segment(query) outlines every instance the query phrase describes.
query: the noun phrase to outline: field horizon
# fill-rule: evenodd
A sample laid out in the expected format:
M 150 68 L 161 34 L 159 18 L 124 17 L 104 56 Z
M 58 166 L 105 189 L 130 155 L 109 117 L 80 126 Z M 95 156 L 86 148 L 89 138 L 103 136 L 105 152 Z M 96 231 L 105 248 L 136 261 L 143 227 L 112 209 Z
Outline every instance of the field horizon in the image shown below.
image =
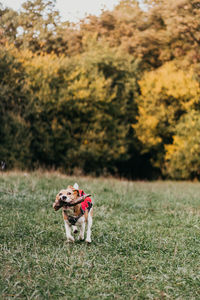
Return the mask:
M 55 171 L 48 172 L 44 171 L 28 172 L 11 171 L 0 174 L 0 219 L 1 229 L 0 238 L 1 250 L 0 299 L 134 299 L 200 299 L 200 293 L 200 199 L 200 182 L 154 181 L 131 181 L 124 179 L 95 177 L 89 176 L 67 176 Z M 94 221 L 92 229 L 92 242 L 89 246 L 84 242 L 67 243 L 61 212 L 54 212 L 52 205 L 58 191 L 62 188 L 77 181 L 79 185 L 86 193 L 91 193 L 94 203 Z

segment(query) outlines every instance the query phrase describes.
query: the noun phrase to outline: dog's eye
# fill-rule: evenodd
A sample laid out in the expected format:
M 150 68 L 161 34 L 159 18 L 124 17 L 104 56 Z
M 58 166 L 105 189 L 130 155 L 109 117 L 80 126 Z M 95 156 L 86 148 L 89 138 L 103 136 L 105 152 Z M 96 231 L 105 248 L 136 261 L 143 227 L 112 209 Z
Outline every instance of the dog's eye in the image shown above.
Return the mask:
M 63 193 L 59 193 L 59 196 L 63 195 L 61 194 Z
M 71 192 L 68 192 L 67 195 L 71 195 Z

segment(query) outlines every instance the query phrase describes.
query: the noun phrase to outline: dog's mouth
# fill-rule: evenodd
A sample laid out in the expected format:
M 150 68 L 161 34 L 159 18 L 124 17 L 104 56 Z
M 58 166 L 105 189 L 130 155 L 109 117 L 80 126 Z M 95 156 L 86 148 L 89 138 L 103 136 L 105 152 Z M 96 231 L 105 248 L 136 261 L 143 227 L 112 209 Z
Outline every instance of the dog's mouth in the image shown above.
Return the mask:
M 70 202 L 69 198 L 68 200 L 66 196 L 61 196 L 60 199 L 61 202 L 67 202 L 65 203 Z
M 60 193 L 59 197 L 59 201 L 54 202 L 53 207 L 56 211 L 57 210 L 62 207 L 69 207 L 76 206 L 78 204 L 82 203 L 86 198 L 92 196 L 89 194 L 87 194 L 72 200 L 73 199 L 67 199 L 67 196 L 66 196 L 61 193 Z M 63 197 L 64 195 L 64 199 Z
M 71 201 L 70 197 L 69 196 L 62 193 L 60 193 L 59 196 L 59 201 L 62 202 L 67 203 Z

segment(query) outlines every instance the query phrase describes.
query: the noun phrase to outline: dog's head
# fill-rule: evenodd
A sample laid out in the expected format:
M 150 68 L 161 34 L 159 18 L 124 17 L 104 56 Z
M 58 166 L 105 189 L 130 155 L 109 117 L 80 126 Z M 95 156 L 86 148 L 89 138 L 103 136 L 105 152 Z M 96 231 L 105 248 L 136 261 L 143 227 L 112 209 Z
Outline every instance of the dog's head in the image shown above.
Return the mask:
M 68 186 L 67 189 L 64 189 L 59 192 L 56 196 L 56 199 L 53 205 L 53 207 L 56 211 L 57 210 L 66 204 L 66 205 L 72 203 L 79 197 L 79 193 L 78 189 L 77 189 L 72 186 Z

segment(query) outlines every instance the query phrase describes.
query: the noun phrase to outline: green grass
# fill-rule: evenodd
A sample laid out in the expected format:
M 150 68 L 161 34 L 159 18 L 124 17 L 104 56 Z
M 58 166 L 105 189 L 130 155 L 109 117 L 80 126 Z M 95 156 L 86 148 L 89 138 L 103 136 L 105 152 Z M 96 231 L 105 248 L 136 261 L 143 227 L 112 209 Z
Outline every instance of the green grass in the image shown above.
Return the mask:
M 102 179 L 66 177 L 55 173 L 37 173 L 32 174 L 14 173 L 5 173 L 0 176 L 0 240 L 1 244 L 0 299 L 190 299 L 200 299 L 200 183 L 184 182 L 134 182 L 111 179 Z M 56 193 L 62 188 L 76 181 L 88 193 L 92 193 L 95 204 L 94 209 L 94 221 L 92 233 L 92 243 L 89 247 L 84 243 L 67 244 L 61 212 L 54 212 L 52 206 Z

